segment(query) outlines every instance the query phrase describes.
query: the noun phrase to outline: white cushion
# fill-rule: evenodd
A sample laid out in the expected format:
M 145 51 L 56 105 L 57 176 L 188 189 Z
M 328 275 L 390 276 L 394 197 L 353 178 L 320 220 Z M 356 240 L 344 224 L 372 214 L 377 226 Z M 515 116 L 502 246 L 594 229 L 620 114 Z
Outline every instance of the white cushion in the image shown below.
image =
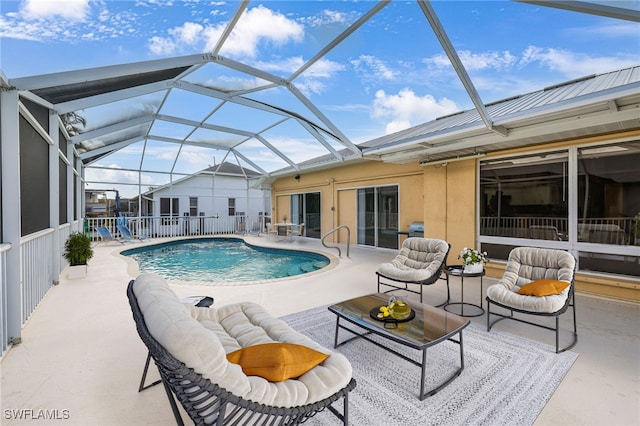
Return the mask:
M 519 247 L 512 250 L 503 276 L 498 283 L 487 288 L 487 298 L 506 306 L 528 311 L 544 313 L 554 313 L 563 308 L 569 296 L 571 285 L 559 294 L 541 297 L 517 294 L 517 291 L 524 285 L 530 282 L 542 279 L 551 279 L 572 283 L 575 266 L 575 258 L 569 253 L 561 250 L 524 247 Z
M 402 247 L 397 256 L 390 262 L 378 265 L 377 272 L 382 275 L 397 281 L 410 282 L 421 282 L 433 277 L 445 261 L 449 248 L 448 242 L 442 240 L 412 237 L 406 239 L 403 243 Z
M 333 394 L 348 384 L 352 375 L 351 365 L 343 355 L 326 349 L 304 335 L 293 330 L 284 322 L 268 314 L 265 309 L 254 303 L 246 302 L 221 307 L 199 308 L 181 303 L 162 277 L 154 274 L 142 274 L 134 282 L 134 291 L 151 335 L 176 358 L 217 385 L 242 398 L 273 406 L 290 407 L 316 402 Z M 244 347 L 274 341 L 300 344 L 330 355 L 324 362 L 298 378 L 276 383 L 272 383 L 261 377 L 245 375 L 239 365 L 230 363 L 226 359 L 227 353 Z

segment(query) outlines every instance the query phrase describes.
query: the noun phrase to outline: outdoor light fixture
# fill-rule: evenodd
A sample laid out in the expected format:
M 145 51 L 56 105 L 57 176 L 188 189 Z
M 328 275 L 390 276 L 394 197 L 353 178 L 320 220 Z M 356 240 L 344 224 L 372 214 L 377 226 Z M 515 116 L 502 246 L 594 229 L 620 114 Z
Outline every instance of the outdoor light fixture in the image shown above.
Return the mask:
M 445 158 L 437 160 L 427 161 L 421 161 L 420 164 L 422 166 L 436 165 L 445 166 L 449 163 L 482 157 L 486 155 L 486 153 L 477 153 L 472 155 L 453 157 L 449 158 Z
M 295 179 L 298 181 L 300 180 L 300 175 L 295 175 L 294 178 Z

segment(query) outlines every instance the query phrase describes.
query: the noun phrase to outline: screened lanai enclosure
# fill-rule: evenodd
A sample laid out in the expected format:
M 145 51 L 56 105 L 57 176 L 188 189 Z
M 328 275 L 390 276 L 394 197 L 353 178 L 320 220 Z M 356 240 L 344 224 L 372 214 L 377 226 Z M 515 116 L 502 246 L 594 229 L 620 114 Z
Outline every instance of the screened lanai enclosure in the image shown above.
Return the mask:
M 560 140 L 639 129 L 640 67 L 635 63 L 609 72 L 581 72 L 582 78 L 532 91 L 523 79 L 521 92 L 499 97 L 468 69 L 475 63 L 464 49 L 465 40 L 473 38 L 474 25 L 466 25 L 466 33 L 449 34 L 450 24 L 456 20 L 456 6 L 447 2 L 330 2 L 337 12 L 322 15 L 325 26 L 315 31 L 317 21 L 287 18 L 298 16 L 302 2 L 241 2 L 219 5 L 231 9 L 221 15 L 214 41 L 198 54 L 173 47 L 183 54 L 119 63 L 105 55 L 102 66 L 24 76 L 8 76 L 0 72 L 0 153 L 2 162 L 0 272 L 1 285 L 0 322 L 1 352 L 20 340 L 22 326 L 67 264 L 61 257 L 63 244 L 73 231 L 93 233 L 94 223 L 87 225 L 85 190 L 111 191 L 127 201 L 128 211 L 101 219 L 111 227 L 123 216 L 136 232 L 165 236 L 226 233 L 264 231 L 273 211 L 271 185 L 278 179 L 335 167 L 368 162 L 430 165 L 481 157 L 492 152 Z M 590 201 L 605 196 L 615 208 L 638 196 L 638 174 L 624 175 L 638 164 L 638 140 L 620 143 L 624 153 L 578 149 L 480 162 L 480 211 L 478 240 L 484 244 L 501 243 L 496 238 L 518 238 L 536 231 L 547 240 L 575 242 L 620 241 L 615 256 L 628 256 L 637 240 L 634 221 L 598 222 L 596 218 L 615 215 Z M 428 56 L 454 78 L 446 86 L 465 97 L 456 105 L 439 99 L 437 111 L 422 119 L 423 124 L 408 126 L 401 117 L 385 126 L 370 106 L 355 102 L 336 104 L 332 94 L 374 93 L 377 100 L 385 96 L 385 83 L 405 81 L 407 91 L 424 84 L 439 86 L 442 69 L 422 69 L 410 78 L 402 71 L 390 71 L 384 61 L 375 61 L 395 51 L 369 42 L 375 34 L 384 40 L 410 47 L 413 61 Z M 390 247 L 397 243 L 397 193 L 378 187 L 358 195 L 368 213 L 357 237 L 360 244 Z M 590 18 L 639 25 L 640 13 L 632 2 L 523 2 L 513 3 L 519 14 L 536 9 L 575 14 Z M 271 16 L 300 52 L 287 58 L 258 47 L 252 36 L 257 14 Z M 291 193 L 288 219 L 306 225 L 307 237 L 318 238 L 327 230 L 320 227 L 320 192 Z M 524 204 L 519 195 L 535 190 L 545 202 Z M 359 70 L 364 78 L 357 80 L 340 79 L 348 69 Z M 357 124 L 350 113 L 369 120 L 369 125 Z M 309 2 L 307 7 L 321 8 L 324 2 Z M 594 254 L 607 251 L 593 245 Z M 244 60 L 233 52 L 244 51 Z M 378 227 L 372 233 L 369 221 Z M 577 193 L 566 190 L 577 185 Z
M 19 90 L 22 98 L 55 111 L 64 125 L 61 136 L 73 146 L 74 152 L 82 161 L 84 182 L 90 187 L 120 188 L 121 195 L 130 198 L 147 192 L 150 188 L 168 184 L 206 168 L 228 162 L 250 169 L 263 176 L 265 184 L 275 177 L 368 157 L 392 161 L 406 161 L 415 157 L 421 134 L 434 133 L 420 129 L 396 136 L 377 139 L 380 133 L 371 133 L 370 141 L 363 138 L 337 108 L 329 105 L 330 97 L 322 95 L 313 87 L 327 85 L 334 91 L 352 91 L 353 81 L 340 82 L 340 74 L 331 73 L 333 81 L 323 80 L 325 68 L 340 68 L 345 61 L 353 61 L 354 51 L 372 29 L 372 21 L 391 18 L 399 6 L 393 2 L 365 2 L 353 13 L 344 16 L 325 34 L 314 34 L 314 45 L 299 44 L 300 55 L 285 68 L 259 66 L 275 59 L 256 51 L 251 61 L 235 60 L 232 52 L 252 16 L 265 7 L 244 1 L 239 3 L 210 51 L 192 55 L 11 79 L 4 84 Z M 507 135 L 507 126 L 497 123 L 497 111 L 485 102 L 495 99 L 483 99 L 437 12 L 438 2 L 408 2 L 403 12 L 412 16 L 421 32 L 415 34 L 452 64 L 460 82 L 453 90 L 467 92 L 467 103 L 461 107 L 474 108 L 475 114 L 467 124 L 478 124 L 494 135 Z M 545 6 L 569 9 L 573 12 L 623 21 L 638 21 L 638 11 L 615 2 L 545 2 Z M 477 148 L 457 144 L 430 148 L 423 142 L 417 158 L 431 160 L 474 153 Z M 193 157 L 208 158 L 207 167 L 193 169 Z M 397 34 L 399 43 L 406 43 L 411 34 Z M 416 42 L 415 54 L 425 54 L 427 49 Z M 286 15 L 288 3 L 280 3 L 277 10 Z M 522 2 L 523 11 L 541 2 Z M 290 2 L 291 14 L 296 10 L 296 2 Z M 449 19 L 449 10 L 442 13 Z M 301 31 L 296 27 L 286 31 Z

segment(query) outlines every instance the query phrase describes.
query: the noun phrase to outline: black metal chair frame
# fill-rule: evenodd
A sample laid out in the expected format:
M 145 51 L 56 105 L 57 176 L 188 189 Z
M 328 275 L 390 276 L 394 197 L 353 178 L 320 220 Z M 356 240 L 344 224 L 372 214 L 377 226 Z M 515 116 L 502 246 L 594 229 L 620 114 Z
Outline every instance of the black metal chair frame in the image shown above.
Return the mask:
M 575 301 L 575 269 L 574 267 L 573 277 L 570 285 L 569 294 L 562 308 L 555 312 L 548 313 L 525 310 L 511 307 L 494 301 L 487 296 L 486 298 L 487 304 L 487 331 L 490 331 L 493 326 L 498 322 L 504 319 L 510 319 L 518 322 L 527 324 L 548 330 L 555 331 L 555 340 L 556 354 L 561 353 L 571 349 L 576 345 L 578 340 L 576 316 Z M 567 311 L 570 306 L 572 309 L 573 315 L 573 337 L 571 343 L 565 347 L 560 348 L 560 327 L 559 320 L 560 316 Z M 519 318 L 514 316 L 514 312 L 536 316 L 551 317 L 555 317 L 555 327 L 553 327 Z M 490 310 L 492 304 L 510 311 L 509 315 L 493 312 Z M 499 317 L 491 322 L 490 317 L 492 315 Z
M 399 280 L 395 278 L 389 277 L 378 272 L 376 272 L 378 283 L 378 290 L 379 294 L 381 285 L 391 287 L 393 288 L 384 292 L 385 294 L 394 291 L 401 290 L 420 295 L 420 303 L 423 303 L 423 286 L 433 284 L 440 279 L 446 280 L 447 292 L 447 297 L 446 301 L 434 306 L 441 307 L 450 302 L 450 290 L 448 277 L 443 278 L 442 275 L 446 267 L 447 259 L 451 246 L 449 243 L 448 248 L 442 263 L 437 271 L 430 277 L 421 281 L 409 281 Z M 409 285 L 419 285 L 419 291 L 408 288 Z M 385 282 L 381 281 L 383 279 L 395 282 L 393 283 Z M 395 283 L 400 283 L 405 286 L 396 285 Z
M 354 378 L 345 387 L 323 400 L 301 406 L 289 407 L 279 407 L 266 405 L 243 399 L 225 390 L 196 372 L 174 357 L 150 334 L 133 290 L 134 279 L 127 286 L 127 294 L 138 333 L 149 350 L 149 354 L 157 366 L 175 419 L 178 425 L 184 425 L 176 402 L 176 398 L 196 425 L 205 424 L 205 420 L 213 416 L 217 425 L 240 424 L 265 425 L 298 425 L 327 408 L 346 425 L 348 425 L 348 393 L 357 385 Z M 343 413 L 339 412 L 332 404 L 342 398 L 344 399 Z
M 145 364 L 139 385 L 138 392 L 142 391 L 157 385 L 163 381 L 161 380 L 157 380 L 153 382 L 148 385 L 145 385 L 146 378 L 151 359 L 151 355 L 149 351 L 146 359 Z M 209 307 L 213 304 L 214 300 L 211 296 L 202 296 L 202 299 L 197 303 L 193 306 L 200 307 Z

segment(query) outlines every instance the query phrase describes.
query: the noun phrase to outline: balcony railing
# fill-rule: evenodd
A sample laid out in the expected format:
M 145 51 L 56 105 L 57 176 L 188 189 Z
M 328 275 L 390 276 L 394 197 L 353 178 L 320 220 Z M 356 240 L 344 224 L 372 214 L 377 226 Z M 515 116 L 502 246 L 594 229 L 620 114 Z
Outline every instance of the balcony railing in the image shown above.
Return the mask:
M 115 237 L 119 236 L 117 225 L 124 224 L 128 227 L 134 236 L 139 237 L 157 238 L 166 237 L 198 236 L 251 233 L 257 234 L 266 232 L 266 224 L 270 223 L 271 217 L 262 215 L 245 215 L 241 216 L 162 216 L 90 218 L 85 219 L 85 230 L 94 242 L 100 239 L 94 228 L 101 226 L 106 226 Z
M 8 347 L 8 329 L 7 306 L 7 290 L 6 263 L 7 265 L 6 256 L 6 252 L 10 249 L 11 245 L 7 244 L 0 244 L 0 289 L 1 293 L 0 304 L 0 355 L 4 354 Z
M 568 224 L 568 219 L 552 217 L 482 217 L 480 223 L 480 231 L 482 236 L 498 236 L 514 238 L 523 238 L 553 240 L 568 240 L 569 233 Z M 622 245 L 633 245 L 640 242 L 640 236 L 635 236 L 634 231 L 635 218 L 623 217 L 616 218 L 599 218 L 579 219 L 577 229 L 577 241 L 582 242 Z

